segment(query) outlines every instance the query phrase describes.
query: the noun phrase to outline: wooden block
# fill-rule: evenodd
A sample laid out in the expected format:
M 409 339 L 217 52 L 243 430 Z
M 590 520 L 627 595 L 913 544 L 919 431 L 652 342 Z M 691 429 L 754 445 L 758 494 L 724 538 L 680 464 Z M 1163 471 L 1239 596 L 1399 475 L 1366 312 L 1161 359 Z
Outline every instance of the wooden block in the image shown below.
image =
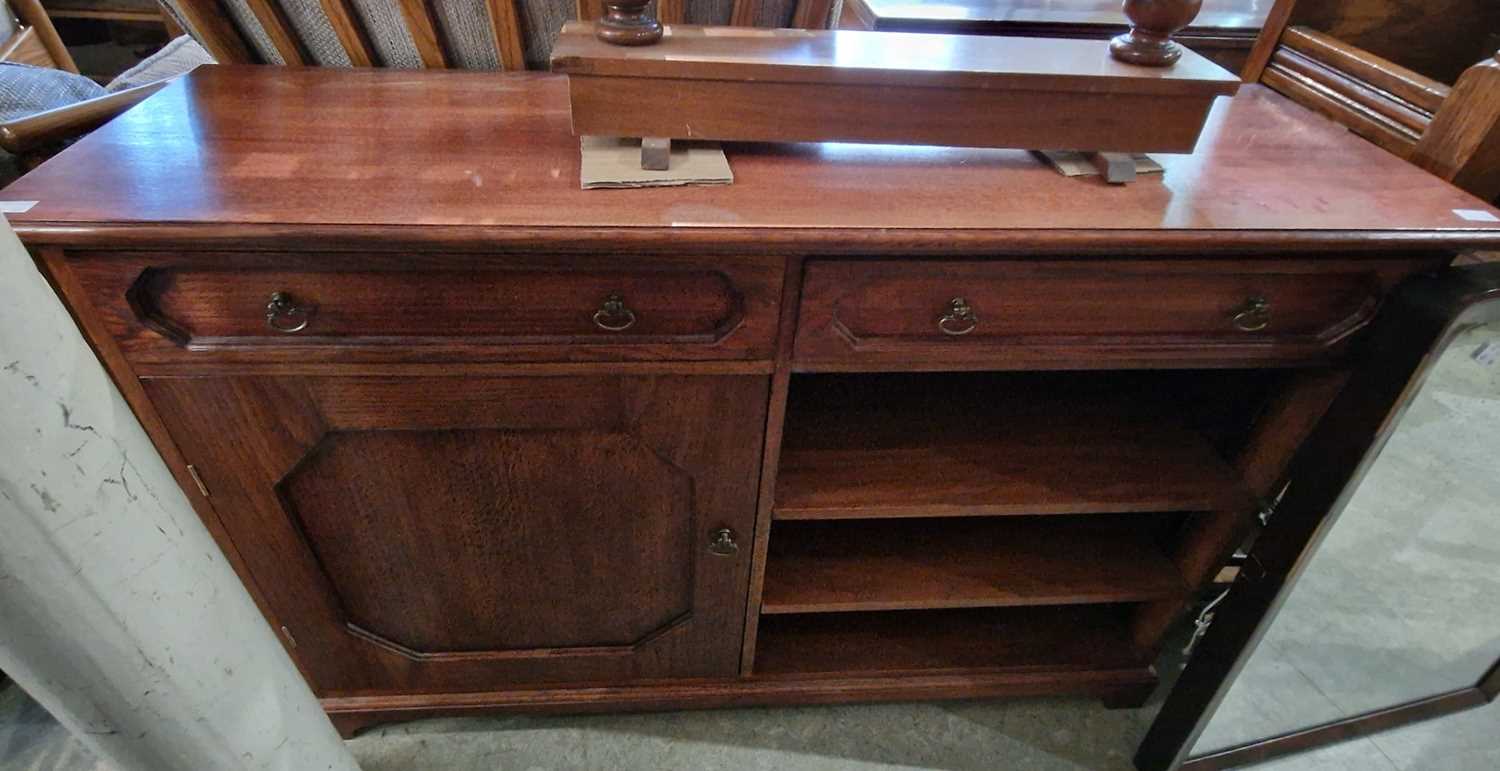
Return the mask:
M 667 138 L 655 137 L 642 137 L 641 142 L 641 169 L 663 171 L 669 169 L 670 161 L 671 140 Z
M 1136 177 L 1136 163 L 1133 156 L 1125 153 L 1107 152 L 1096 152 L 1088 154 L 1090 159 L 1103 177 L 1106 182 L 1113 184 L 1122 184 L 1133 182 Z
M 574 134 L 764 141 L 840 141 L 1029 148 L 1065 147 L 1110 152 L 1191 152 L 1215 97 L 1235 93 L 1240 83 L 1234 76 L 1190 51 L 1171 68 L 1140 67 L 1113 60 L 1104 41 L 839 31 L 775 30 L 673 26 L 657 45 L 627 48 L 598 42 L 589 23 L 566 24 L 553 51 L 552 69 L 569 74 Z

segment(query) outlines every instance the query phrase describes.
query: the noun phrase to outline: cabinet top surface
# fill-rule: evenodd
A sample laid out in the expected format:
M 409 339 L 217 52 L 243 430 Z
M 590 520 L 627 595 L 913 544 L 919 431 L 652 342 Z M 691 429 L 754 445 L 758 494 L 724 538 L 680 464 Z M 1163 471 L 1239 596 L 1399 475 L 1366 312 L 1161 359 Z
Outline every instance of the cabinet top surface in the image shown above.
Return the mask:
M 276 225 L 282 234 L 326 228 L 390 233 L 459 230 L 482 237 L 526 230 L 530 239 L 581 232 L 715 238 L 734 232 L 748 239 L 775 233 L 792 239 L 861 239 L 866 247 L 890 240 L 985 233 L 995 243 L 1083 237 L 1149 246 L 1157 239 L 1224 239 L 1223 230 L 1273 234 L 1282 242 L 1444 242 L 1450 245 L 1500 245 L 1500 212 L 1261 86 L 1245 86 L 1236 97 L 1218 99 L 1194 154 L 1156 156 L 1166 171 L 1124 186 L 1109 186 L 1095 178 L 1063 178 L 1026 151 L 835 144 L 727 145 L 736 181 L 730 186 L 581 191 L 578 139 L 570 134 L 567 81 L 559 75 L 207 66 L 178 81 L 8 187 L 0 199 L 37 202 L 9 220 L 29 239 L 58 243 L 88 231 L 215 226 Z M 230 227 L 247 238 L 268 228 Z
M 1184 49 L 1182 58 L 1172 67 L 1143 67 L 1116 61 L 1099 40 L 863 31 L 674 26 L 658 43 L 646 46 L 618 46 L 599 40 L 592 23 L 570 22 L 564 26 L 552 49 L 552 71 L 578 75 L 811 83 L 841 85 L 914 86 L 1087 92 L 1094 94 L 1138 93 L 1174 96 L 1234 94 L 1240 80 L 1197 53 Z

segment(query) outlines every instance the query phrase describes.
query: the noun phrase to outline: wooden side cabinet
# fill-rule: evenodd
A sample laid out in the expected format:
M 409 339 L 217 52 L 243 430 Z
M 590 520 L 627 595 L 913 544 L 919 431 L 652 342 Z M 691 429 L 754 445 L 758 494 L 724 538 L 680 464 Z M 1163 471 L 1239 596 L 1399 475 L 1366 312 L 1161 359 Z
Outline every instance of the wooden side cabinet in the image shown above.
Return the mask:
M 844 145 L 731 146 L 733 186 L 583 191 L 561 76 L 212 66 L 194 71 L 14 184 L 6 199 L 35 203 L 10 219 L 63 297 L 262 611 L 342 731 L 401 718 L 511 710 L 566 712 L 1082 693 L 1119 707 L 1140 705 L 1157 685 L 1156 659 L 1169 632 L 1285 487 L 1289 463 L 1368 352 L 1361 347 L 1395 287 L 1471 248 L 1500 248 L 1500 212 L 1257 85 L 1217 104 L 1193 155 L 1161 156 L 1164 173 L 1125 187 L 1057 175 L 1023 151 Z

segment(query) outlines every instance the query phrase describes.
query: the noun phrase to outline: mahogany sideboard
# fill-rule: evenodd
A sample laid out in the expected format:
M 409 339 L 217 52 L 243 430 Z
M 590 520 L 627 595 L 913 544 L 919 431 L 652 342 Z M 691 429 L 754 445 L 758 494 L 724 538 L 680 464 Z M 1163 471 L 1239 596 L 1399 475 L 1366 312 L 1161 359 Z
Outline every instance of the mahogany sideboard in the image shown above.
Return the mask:
M 732 186 L 582 191 L 564 78 L 552 75 L 223 67 L 198 69 L 8 187 L 3 198 L 36 203 L 10 220 L 63 297 L 256 601 L 341 730 L 403 717 L 510 709 L 572 711 L 1080 693 L 1126 707 L 1147 697 L 1162 637 L 1276 494 L 1288 460 L 1346 379 L 1353 342 L 1402 278 L 1445 265 L 1463 248 L 1500 246 L 1497 211 L 1258 85 L 1217 103 L 1194 154 L 1160 157 L 1166 173 L 1123 187 L 1058 175 L 1024 151 L 821 144 L 731 145 Z

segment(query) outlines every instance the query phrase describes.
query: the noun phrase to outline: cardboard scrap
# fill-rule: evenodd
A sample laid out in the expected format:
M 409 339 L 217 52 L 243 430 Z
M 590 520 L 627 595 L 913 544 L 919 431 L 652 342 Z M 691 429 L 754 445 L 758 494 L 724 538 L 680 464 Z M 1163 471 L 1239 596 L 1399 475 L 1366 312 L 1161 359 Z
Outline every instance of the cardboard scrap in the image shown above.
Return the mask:
M 726 157 L 718 142 L 673 140 L 671 148 L 669 169 L 663 170 L 641 169 L 640 139 L 585 136 L 580 141 L 582 160 L 580 179 L 582 189 L 599 189 L 694 185 L 720 185 L 733 183 L 733 176 Z

